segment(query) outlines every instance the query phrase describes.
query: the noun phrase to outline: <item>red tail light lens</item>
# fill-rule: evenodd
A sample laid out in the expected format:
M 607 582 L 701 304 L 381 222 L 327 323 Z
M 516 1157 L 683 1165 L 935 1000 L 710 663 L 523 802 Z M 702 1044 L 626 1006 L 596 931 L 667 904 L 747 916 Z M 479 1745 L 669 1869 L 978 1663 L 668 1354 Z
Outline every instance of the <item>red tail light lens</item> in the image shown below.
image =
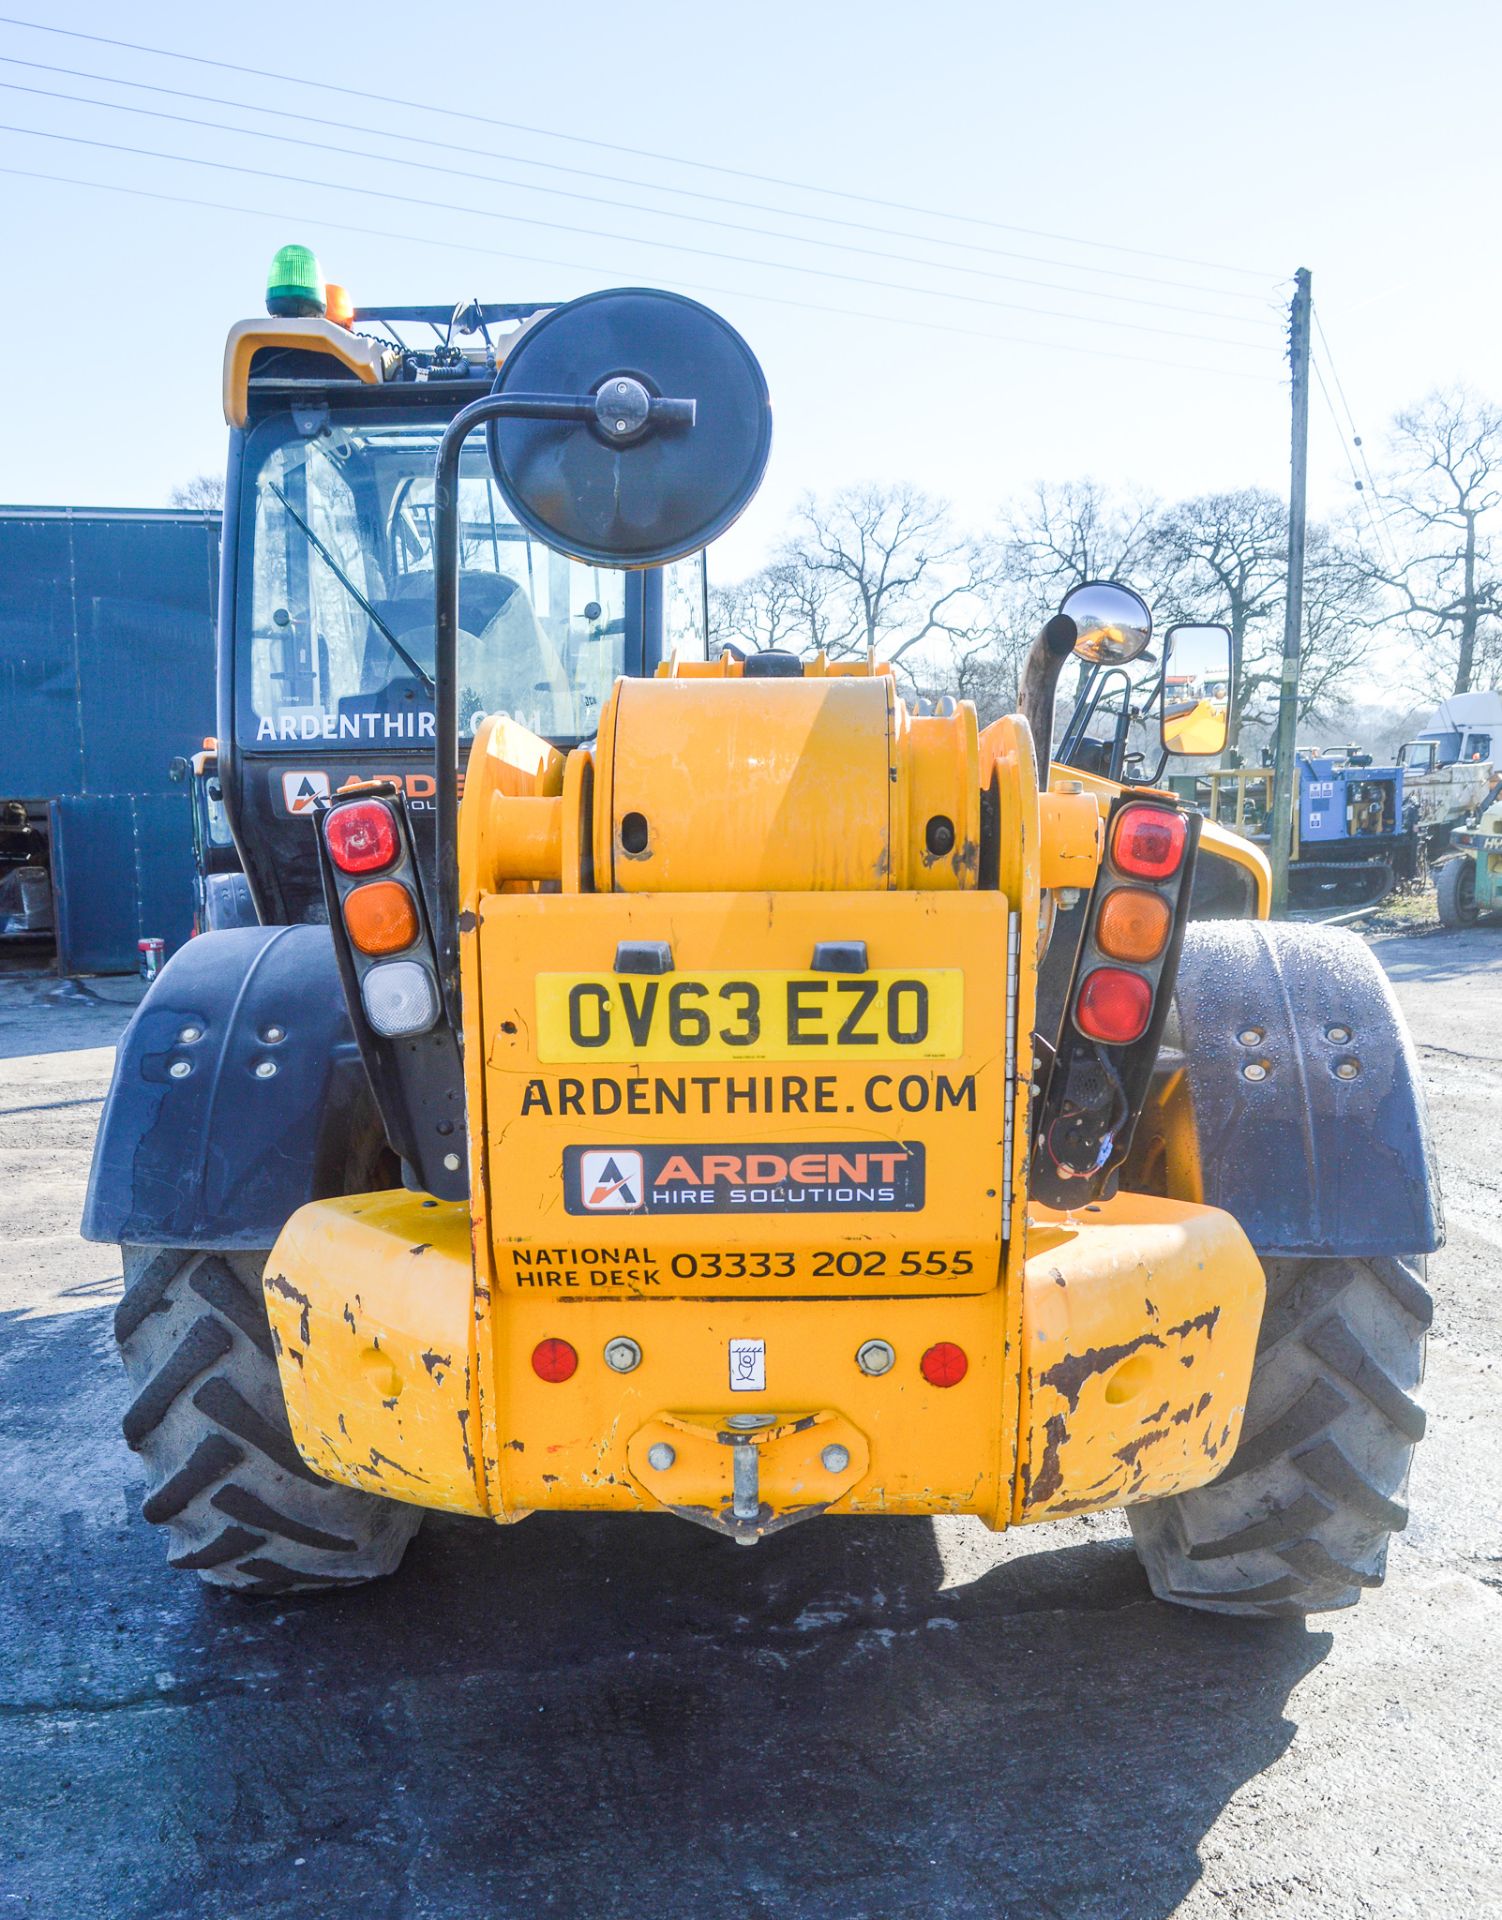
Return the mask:
M 929 1385 L 945 1388 L 958 1384 L 968 1372 L 968 1358 L 963 1349 L 953 1342 L 939 1342 L 925 1351 L 920 1360 L 920 1371 Z
M 1182 860 L 1186 841 L 1186 824 L 1183 815 L 1166 808 L 1137 805 L 1125 808 L 1118 814 L 1112 830 L 1112 858 L 1119 871 L 1137 878 L 1159 881 L 1169 878 L 1176 872 Z
M 1146 1029 L 1152 1011 L 1152 992 L 1148 981 L 1142 975 L 1117 968 L 1101 967 L 1087 975 L 1078 995 L 1074 1017 L 1079 1030 L 1088 1037 L 1112 1045 L 1127 1045 L 1139 1038 Z
M 330 811 L 325 818 L 324 834 L 331 857 L 340 870 L 351 875 L 375 872 L 392 864 L 398 858 L 399 840 L 395 819 L 390 809 L 378 801 L 352 801 Z
M 577 1369 L 578 1361 L 577 1352 L 569 1342 L 558 1338 L 547 1338 L 537 1344 L 532 1355 L 532 1367 L 539 1378 L 548 1383 L 561 1383 L 571 1378 Z

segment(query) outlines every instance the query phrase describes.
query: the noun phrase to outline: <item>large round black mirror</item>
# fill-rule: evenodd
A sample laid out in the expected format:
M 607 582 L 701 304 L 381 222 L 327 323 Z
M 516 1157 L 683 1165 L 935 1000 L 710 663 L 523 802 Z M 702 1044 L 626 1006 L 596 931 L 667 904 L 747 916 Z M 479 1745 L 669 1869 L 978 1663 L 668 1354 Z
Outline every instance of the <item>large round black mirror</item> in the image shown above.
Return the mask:
M 1080 657 L 1095 664 L 1123 664 L 1139 657 L 1148 646 L 1152 631 L 1152 617 L 1144 601 L 1132 590 L 1112 581 L 1093 581 L 1076 586 L 1065 597 L 1059 610 L 1073 619 L 1078 630 L 1074 651 Z
M 762 369 L 745 341 L 728 323 L 698 302 L 658 290 L 622 289 L 590 294 L 550 312 L 523 333 L 503 362 L 493 390 L 502 395 L 596 396 L 599 414 L 589 419 L 502 418 L 487 423 L 487 446 L 496 483 L 521 524 L 551 546 L 578 560 L 622 569 L 660 565 L 696 551 L 725 531 L 742 512 L 760 484 L 770 450 L 770 402 Z M 643 389 L 649 398 L 693 401 L 692 423 L 681 417 L 658 421 L 643 415 Z M 609 397 L 618 390 L 622 401 L 617 414 Z

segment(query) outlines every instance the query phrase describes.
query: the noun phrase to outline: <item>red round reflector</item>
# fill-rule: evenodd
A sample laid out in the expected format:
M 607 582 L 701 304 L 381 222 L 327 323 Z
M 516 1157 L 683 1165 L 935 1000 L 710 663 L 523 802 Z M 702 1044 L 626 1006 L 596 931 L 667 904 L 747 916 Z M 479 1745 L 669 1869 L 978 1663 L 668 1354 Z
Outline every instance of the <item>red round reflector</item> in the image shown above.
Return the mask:
M 331 809 L 324 818 L 324 833 L 331 857 L 340 870 L 349 874 L 371 873 L 392 864 L 398 856 L 399 842 L 395 819 L 390 809 L 379 801 L 354 801 Z
M 1119 813 L 1113 826 L 1112 859 L 1121 872 L 1147 880 L 1161 880 L 1171 877 L 1177 870 L 1182 860 L 1186 839 L 1186 824 L 1183 815 L 1169 808 L 1140 805 L 1128 806 Z
M 567 1342 L 557 1338 L 548 1338 L 538 1343 L 532 1354 L 532 1366 L 539 1378 L 550 1383 L 560 1383 L 569 1379 L 575 1373 L 578 1363 L 577 1351 Z
M 968 1371 L 968 1359 L 963 1349 L 952 1342 L 939 1342 L 928 1349 L 920 1359 L 920 1372 L 930 1385 L 941 1388 L 951 1387 L 963 1379 Z
M 1102 967 L 1094 970 L 1086 978 L 1079 992 L 1074 1013 L 1075 1024 L 1088 1037 L 1113 1045 L 1125 1045 L 1139 1038 L 1148 1024 L 1152 1007 L 1152 991 L 1149 982 L 1139 974 L 1118 968 Z

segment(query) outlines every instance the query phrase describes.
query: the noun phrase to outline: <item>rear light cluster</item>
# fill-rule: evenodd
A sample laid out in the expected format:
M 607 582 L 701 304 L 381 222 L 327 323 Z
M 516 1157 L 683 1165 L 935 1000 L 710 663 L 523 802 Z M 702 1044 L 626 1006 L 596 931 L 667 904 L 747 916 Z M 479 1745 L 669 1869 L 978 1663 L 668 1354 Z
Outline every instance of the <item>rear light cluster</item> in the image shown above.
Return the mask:
M 1126 1156 L 1152 1071 L 1165 992 L 1171 988 L 1173 964 L 1198 837 L 1199 817 L 1179 810 L 1171 801 L 1139 794 L 1124 795 L 1115 805 L 1108 827 L 1106 855 L 1091 895 L 1065 1019 L 1035 1113 L 1036 1145 L 1031 1171 L 1032 1191 L 1047 1205 L 1069 1208 L 1103 1196 Z
M 424 932 L 411 853 L 394 808 L 383 798 L 359 798 L 338 803 L 323 811 L 322 832 L 334 873 L 342 919 L 353 952 L 364 1012 L 372 1030 L 382 1038 L 400 1038 L 428 1032 L 438 1019 L 440 1003 L 433 957 Z
M 1119 808 L 1110 828 L 1108 884 L 1098 889 L 1093 924 L 1087 936 L 1085 962 L 1073 1007 L 1074 1026 L 1087 1038 L 1111 1046 L 1129 1046 L 1145 1034 L 1153 1015 L 1157 971 L 1170 942 L 1179 880 L 1190 838 L 1185 815 L 1163 804 L 1134 801 Z M 1123 965 L 1089 965 L 1096 957 Z

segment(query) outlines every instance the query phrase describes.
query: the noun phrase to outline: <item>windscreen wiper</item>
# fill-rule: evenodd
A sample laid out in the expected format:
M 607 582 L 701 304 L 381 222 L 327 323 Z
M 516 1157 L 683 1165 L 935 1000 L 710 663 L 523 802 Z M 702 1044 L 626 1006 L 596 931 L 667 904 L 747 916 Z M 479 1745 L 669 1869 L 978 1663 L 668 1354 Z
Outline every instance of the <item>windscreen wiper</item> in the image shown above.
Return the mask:
M 268 480 L 267 487 L 306 536 L 310 545 L 329 568 L 351 597 L 368 617 L 394 652 L 419 679 L 429 698 L 437 698 L 434 680 L 398 639 L 370 602 L 353 583 L 321 540 L 276 484 Z

